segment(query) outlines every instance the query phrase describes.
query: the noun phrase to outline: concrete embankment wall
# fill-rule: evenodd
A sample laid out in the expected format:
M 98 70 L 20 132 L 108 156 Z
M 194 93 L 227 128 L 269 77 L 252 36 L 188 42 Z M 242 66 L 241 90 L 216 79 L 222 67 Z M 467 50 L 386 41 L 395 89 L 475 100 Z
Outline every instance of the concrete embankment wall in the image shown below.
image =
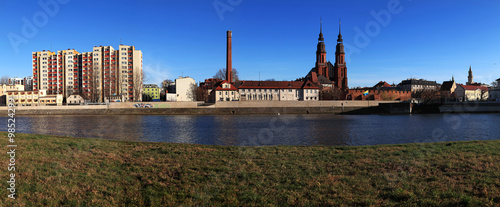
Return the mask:
M 500 112 L 500 102 L 462 102 L 460 103 L 448 103 L 443 105 L 439 107 L 440 112 L 443 113 L 496 113 Z
M 276 101 L 262 102 L 256 102 L 248 101 L 246 102 L 223 102 L 215 104 L 205 104 L 201 102 L 142 102 L 145 104 L 150 104 L 153 108 L 138 108 L 133 105 L 138 103 L 112 103 L 109 105 L 88 105 L 66 106 L 47 106 L 25 107 L 16 107 L 16 115 L 115 115 L 130 114 L 145 115 L 149 114 L 156 115 L 195 114 L 203 115 L 202 114 L 216 115 L 221 114 L 274 114 L 278 113 L 283 114 L 311 114 L 328 113 L 332 114 L 347 113 L 378 113 L 378 103 L 390 103 L 392 102 L 372 101 L 326 101 L 306 102 L 302 101 L 298 102 L 280 102 Z M 6 116 L 8 107 L 0 107 L 0 116 Z

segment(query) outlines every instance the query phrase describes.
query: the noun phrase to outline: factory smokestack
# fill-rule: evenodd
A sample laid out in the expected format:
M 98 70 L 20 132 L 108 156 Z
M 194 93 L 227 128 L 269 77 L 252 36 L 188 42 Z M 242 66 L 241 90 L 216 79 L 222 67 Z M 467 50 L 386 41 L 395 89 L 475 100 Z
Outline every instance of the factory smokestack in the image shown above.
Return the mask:
M 226 69 L 226 80 L 230 83 L 232 83 L 233 79 L 232 81 L 232 31 L 230 30 L 228 31 L 227 32 L 227 44 Z

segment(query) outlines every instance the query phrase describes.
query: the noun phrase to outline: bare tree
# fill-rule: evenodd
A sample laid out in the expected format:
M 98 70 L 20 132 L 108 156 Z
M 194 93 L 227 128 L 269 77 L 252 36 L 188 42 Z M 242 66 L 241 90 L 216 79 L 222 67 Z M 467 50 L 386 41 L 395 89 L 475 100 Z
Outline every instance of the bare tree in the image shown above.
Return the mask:
M 226 70 L 227 72 L 226 68 L 221 68 L 223 69 L 219 69 L 215 75 L 212 77 L 216 79 L 225 80 L 226 78 Z M 232 78 L 233 82 L 235 82 L 239 80 L 238 73 L 236 69 L 234 67 L 232 70 Z
M 8 82 L 9 76 L 5 75 L 1 77 L 0 80 L 0 84 L 8 84 Z
M 142 101 L 142 95 L 141 91 L 142 91 L 143 80 L 144 75 L 142 70 L 141 69 L 140 73 L 133 73 L 133 101 Z
M 196 84 L 194 83 L 195 84 L 191 84 L 187 95 L 189 96 L 187 97 L 193 101 L 196 101 L 197 100 L 198 88 Z
M 342 91 L 338 89 L 333 89 L 329 88 L 325 90 L 321 90 L 319 96 L 320 100 L 340 100 L 342 97 Z
M 92 74 L 91 79 L 92 80 L 89 80 L 89 89 L 90 94 L 89 94 L 91 102 L 96 102 L 98 101 L 100 96 L 99 91 L 97 87 L 101 84 L 99 84 L 100 81 L 98 80 L 99 74 L 97 69 L 99 68 L 95 67 L 92 70 L 92 67 L 90 73 Z
M 491 83 L 491 87 L 494 88 L 498 88 L 499 86 L 497 81 L 495 81 Z
M 167 86 L 169 86 L 173 83 L 176 83 L 170 79 L 164 79 L 166 80 L 162 81 L 162 83 L 161 87 L 165 89 L 169 87 Z
M 380 98 L 383 100 L 387 101 L 391 101 L 395 100 L 397 96 L 395 94 L 391 93 L 390 93 L 387 91 L 382 91 L 380 94 Z

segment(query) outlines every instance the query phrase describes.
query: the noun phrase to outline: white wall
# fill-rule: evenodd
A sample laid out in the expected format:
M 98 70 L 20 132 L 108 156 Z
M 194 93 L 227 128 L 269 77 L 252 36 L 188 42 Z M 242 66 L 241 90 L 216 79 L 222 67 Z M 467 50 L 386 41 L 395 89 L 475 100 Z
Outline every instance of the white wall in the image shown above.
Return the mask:
M 195 80 L 193 78 L 187 77 L 179 77 L 179 78 L 175 80 L 176 87 L 176 91 L 177 101 L 195 101 L 195 100 L 189 98 L 190 89 L 192 84 L 195 84 Z
M 177 101 L 177 95 L 174 93 L 166 93 L 166 101 L 170 102 L 174 102 Z

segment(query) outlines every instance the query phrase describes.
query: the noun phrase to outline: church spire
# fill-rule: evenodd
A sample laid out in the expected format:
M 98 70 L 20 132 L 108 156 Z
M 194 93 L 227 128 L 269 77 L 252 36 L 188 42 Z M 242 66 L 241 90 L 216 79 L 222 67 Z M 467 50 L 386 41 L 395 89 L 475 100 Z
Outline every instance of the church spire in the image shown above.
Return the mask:
M 319 42 L 323 42 L 324 40 L 322 30 L 322 18 L 320 18 L 320 32 L 318 40 Z
M 473 79 L 473 74 L 471 69 L 471 65 L 470 65 L 468 73 L 468 81 L 466 85 L 470 85 L 474 84 Z
M 341 19 L 339 19 L 339 33 L 337 42 L 339 43 L 343 42 L 342 36 L 341 33 Z

